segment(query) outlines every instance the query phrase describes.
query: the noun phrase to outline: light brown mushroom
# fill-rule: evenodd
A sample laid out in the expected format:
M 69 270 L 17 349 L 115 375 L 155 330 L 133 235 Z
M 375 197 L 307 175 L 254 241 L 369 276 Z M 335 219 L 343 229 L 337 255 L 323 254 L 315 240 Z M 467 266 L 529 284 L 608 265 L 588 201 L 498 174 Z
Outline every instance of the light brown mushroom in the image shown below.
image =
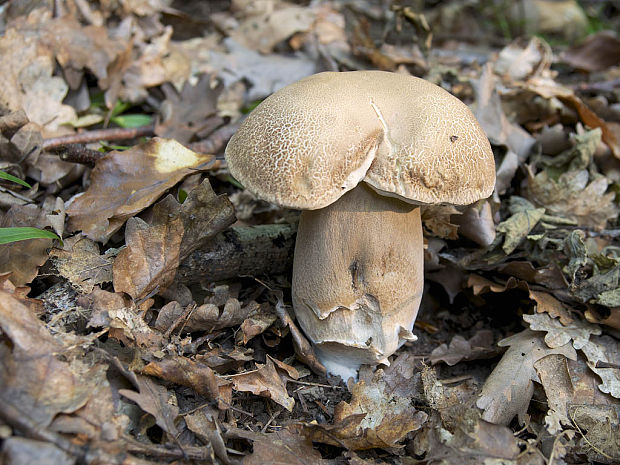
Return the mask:
M 491 195 L 495 181 L 494 157 L 487 138 L 468 107 L 440 87 L 419 78 L 381 71 L 352 72 L 316 74 L 281 89 L 261 103 L 242 124 L 226 148 L 226 158 L 231 174 L 259 197 L 283 206 L 302 210 L 295 250 L 292 286 L 293 308 L 301 327 L 315 346 L 319 358 L 329 372 L 343 377 L 356 376 L 360 364 L 388 363 L 387 358 L 407 340 L 415 340 L 412 331 L 423 291 L 423 239 L 418 205 L 439 203 L 466 205 Z

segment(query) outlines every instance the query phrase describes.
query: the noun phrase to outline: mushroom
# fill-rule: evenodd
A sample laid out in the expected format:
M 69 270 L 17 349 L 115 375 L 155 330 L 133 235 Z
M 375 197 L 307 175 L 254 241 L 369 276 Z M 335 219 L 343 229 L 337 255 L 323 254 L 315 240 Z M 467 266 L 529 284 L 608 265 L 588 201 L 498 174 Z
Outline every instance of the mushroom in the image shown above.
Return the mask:
M 314 345 L 318 357 L 330 374 L 355 377 L 361 364 L 389 363 L 387 358 L 405 342 L 417 339 L 412 333 L 423 290 L 423 240 L 419 205 L 431 204 L 467 205 L 492 194 L 495 182 L 495 169 L 493 153 L 484 132 L 467 106 L 443 89 L 420 78 L 380 71 L 320 72 L 277 91 L 259 104 L 242 124 L 226 148 L 226 158 L 231 174 L 258 197 L 282 206 L 302 210 L 295 247 L 292 284 L 293 309 L 300 326 Z

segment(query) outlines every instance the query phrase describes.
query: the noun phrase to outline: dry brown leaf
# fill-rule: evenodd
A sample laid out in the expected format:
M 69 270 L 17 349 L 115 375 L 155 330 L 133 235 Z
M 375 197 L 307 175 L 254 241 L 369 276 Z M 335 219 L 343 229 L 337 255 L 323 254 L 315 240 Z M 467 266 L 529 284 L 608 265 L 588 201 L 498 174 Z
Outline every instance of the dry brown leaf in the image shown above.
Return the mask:
M 493 219 L 493 214 L 489 200 L 483 200 L 465 208 L 460 215 L 455 215 L 450 221 L 458 226 L 458 234 L 471 240 L 483 247 L 487 247 L 492 244 L 496 236 L 495 225 Z
M 104 27 L 94 25 L 82 26 L 76 19 L 68 15 L 52 19 L 41 24 L 41 38 L 52 50 L 58 62 L 64 70 L 64 75 L 73 89 L 79 86 L 84 69 L 88 69 L 100 80 L 107 78 L 109 65 L 124 49 L 126 45 L 123 40 L 118 37 L 111 39 Z
M 163 336 L 158 332 L 153 330 L 144 320 L 140 315 L 132 302 L 130 306 L 126 306 L 118 308 L 109 308 L 107 312 L 109 319 L 109 336 L 120 341 L 129 346 L 134 346 L 143 347 L 153 351 L 158 351 L 166 345 Z
M 591 128 L 600 128 L 602 132 L 602 139 L 609 147 L 616 158 L 620 158 L 620 142 L 617 138 L 612 128 L 609 127 L 606 122 L 599 117 L 578 97 L 574 93 L 572 89 L 561 85 L 550 79 L 538 78 L 529 80 L 526 88 L 548 99 L 555 97 L 562 101 L 562 102 L 575 109 L 583 123 Z
M 568 369 L 567 360 L 563 355 L 553 354 L 542 358 L 534 363 L 534 367 L 536 371 L 547 396 L 548 410 L 545 420 L 545 424 L 548 430 L 551 434 L 555 435 L 562 431 L 563 427 L 571 424 L 568 414 L 568 404 L 572 400 L 574 393 L 570 375 Z
M 581 44 L 572 47 L 560 55 L 562 60 L 575 68 L 589 72 L 600 71 L 612 66 L 620 64 L 620 41 L 614 34 L 609 31 L 602 31 L 589 36 Z
M 444 343 L 434 349 L 429 358 L 432 364 L 442 361 L 451 366 L 456 364 L 463 360 L 469 361 L 488 357 L 496 354 L 496 350 L 493 346 L 493 334 L 491 330 L 478 330 L 468 341 L 460 335 L 455 335 L 448 345 Z
M 514 261 L 499 266 L 498 271 L 515 277 L 534 284 L 539 284 L 549 289 L 564 289 L 569 286 L 564 276 L 557 264 L 552 263 L 536 268 L 530 262 L 524 261 Z
M 27 240 L 0 245 L 0 273 L 11 272 L 10 281 L 17 286 L 29 283 L 37 276 L 39 267 L 48 260 L 48 250 L 54 242 L 50 239 L 31 239 Z M 33 204 L 26 205 L 14 205 L 0 220 L 0 227 L 35 227 L 44 228 L 50 225 L 44 210 Z
M 209 400 L 215 400 L 222 399 L 230 403 L 232 384 L 231 382 L 217 376 L 212 369 L 203 363 L 179 356 L 170 356 L 161 360 L 150 362 L 143 370 L 143 374 L 157 377 L 161 379 L 192 388 L 199 394 Z M 225 409 L 228 405 L 220 406 Z
M 202 441 L 206 444 L 211 446 L 212 450 L 211 459 L 214 464 L 216 455 L 225 465 L 239 465 L 239 461 L 232 459 L 229 455 L 217 421 L 218 415 L 218 411 L 208 406 L 194 412 L 184 415 L 184 419 L 188 429 L 194 433 Z
M 618 330 L 620 330 L 620 308 L 615 308 L 609 309 L 609 315 L 607 316 L 600 315 L 598 312 L 591 308 L 585 311 L 585 316 L 588 322 L 599 324 L 603 324 L 609 326 Z
M 529 297 L 537 302 L 536 311 L 538 313 L 548 313 L 553 318 L 559 318 L 559 320 L 564 326 L 569 324 L 574 320 L 563 304 L 552 296 L 552 295 L 545 292 L 537 291 L 530 289 L 529 292 Z
M 558 354 L 573 360 L 576 358 L 576 353 L 571 344 L 567 343 L 563 346 L 552 349 L 547 346 L 541 336 L 530 329 L 525 330 L 501 341 L 497 345 L 509 347 L 507 351 L 486 381 L 476 405 L 483 410 L 482 418 L 488 422 L 507 425 L 515 415 L 523 416 L 527 411 L 534 389 L 533 381 L 539 381 L 534 365 L 539 360 L 547 355 Z
M 288 6 L 283 6 L 258 14 L 254 14 L 245 19 L 231 31 L 230 36 L 239 43 L 250 49 L 266 54 L 273 52 L 273 48 L 280 42 L 299 32 L 310 30 L 315 18 L 315 13 L 312 8 L 292 5 Z
M 153 292 L 167 288 L 173 281 L 180 262 L 180 246 L 183 235 L 183 224 L 179 217 L 173 218 L 165 224 L 158 224 L 150 226 L 138 217 L 128 219 L 125 234 L 127 247 L 120 251 L 113 264 L 113 281 L 115 291 L 128 293 L 133 299 L 138 300 Z
M 111 235 L 120 228 L 126 220 L 151 205 L 159 196 L 186 176 L 209 166 L 214 161 L 211 155 L 198 155 L 172 140 L 155 138 L 124 152 L 111 152 L 98 161 L 91 175 L 91 184 L 87 191 L 71 199 L 67 206 L 67 214 L 69 218 L 68 229 L 73 231 L 82 230 L 86 236 L 97 241 L 106 242 Z
M 245 345 L 254 337 L 264 332 L 277 320 L 277 316 L 271 306 L 264 304 L 260 306 L 258 311 L 244 320 L 240 327 L 243 337 L 243 344 Z
M 334 424 L 329 426 L 317 425 L 304 425 L 303 429 L 313 441 L 321 442 L 354 450 L 360 450 L 381 447 L 395 447 L 410 432 L 419 429 L 427 419 L 427 413 L 416 411 L 412 404 L 412 398 L 415 393 L 415 384 L 410 381 L 413 374 L 411 361 L 404 357 L 401 363 L 398 358 L 386 371 L 379 369 L 368 379 L 361 380 L 351 388 L 352 397 L 350 401 L 338 403 L 334 411 Z
M 225 351 L 220 347 L 215 347 L 207 352 L 195 355 L 196 360 L 206 364 L 208 366 L 217 372 L 221 374 L 227 373 L 233 371 L 237 371 L 244 366 L 246 362 L 254 360 L 253 353 L 253 349 L 251 349 L 235 346 L 232 351 Z
M 27 297 L 28 293 L 31 291 L 31 287 L 24 286 L 16 287 L 10 280 L 10 272 L 5 273 L 0 273 L 0 292 L 4 292 L 10 295 L 29 308 L 33 314 L 38 316 L 42 314 L 44 310 L 43 303 L 41 300 Z
M 80 379 L 67 363 L 57 359 L 55 353 L 63 350 L 63 346 L 50 335 L 41 321 L 37 319 L 28 307 L 13 296 L 4 291 L 0 291 L 0 327 L 11 341 L 11 348 L 5 343 L 0 344 L 0 400 L 5 406 L 10 406 L 38 427 L 47 427 L 55 416 L 61 412 L 73 412 L 85 405 L 92 391 L 92 386 Z
M 502 161 L 497 168 L 496 192 L 503 194 L 509 186 L 517 169 L 526 159 L 535 141 L 533 137 L 518 125 L 509 121 L 502 108 L 500 98 L 496 88 L 496 80 L 491 69 L 491 65 L 487 64 L 474 88 L 476 95 L 476 106 L 474 113 L 493 145 L 504 145 L 508 149 Z
M 154 133 L 161 137 L 174 139 L 181 143 L 187 143 L 197 134 L 205 136 L 222 123 L 222 119 L 217 116 L 217 100 L 223 89 L 222 84 L 212 85 L 212 77 L 204 73 L 193 87 L 188 81 L 179 94 L 169 83 L 161 87 L 166 96 L 166 100 L 162 102 L 161 109 L 163 116 L 163 121 L 157 124 Z
M 165 387 L 156 383 L 148 377 L 138 375 L 136 379 L 138 383 L 139 392 L 126 389 L 121 389 L 117 392 L 125 397 L 137 403 L 142 410 L 150 414 L 155 418 L 157 425 L 174 439 L 178 437 L 178 431 L 175 422 L 179 414 L 179 409 L 176 403 L 176 397 L 173 393 L 169 393 Z
M 250 392 L 257 395 L 269 398 L 289 411 L 292 411 L 295 402 L 293 398 L 288 395 L 286 388 L 286 382 L 278 372 L 271 358 L 267 356 L 266 363 L 255 370 L 237 375 L 230 376 L 234 389 L 238 391 Z
M 115 257 L 118 252 L 118 249 L 108 249 L 104 254 L 100 254 L 100 250 L 98 244 L 87 238 L 77 235 L 64 240 L 62 249 L 56 248 L 51 250 L 50 255 L 53 259 L 54 264 L 60 275 L 67 279 L 78 289 L 83 293 L 91 293 L 96 285 L 111 282 L 113 278 L 112 271 L 112 265 Z
M 563 346 L 572 340 L 573 347 L 578 350 L 582 348 L 588 341 L 591 335 L 601 335 L 601 329 L 597 326 L 580 319 L 572 321 L 566 324 L 561 323 L 561 320 L 554 319 L 549 315 L 545 313 L 531 315 L 523 315 L 523 319 L 529 324 L 531 329 L 535 331 L 546 331 L 544 339 L 547 345 L 551 348 L 557 348 Z
M 280 465 L 327 465 L 328 461 L 322 459 L 321 453 L 313 448 L 311 441 L 298 432 L 294 426 L 288 426 L 272 433 L 267 434 L 237 429 L 229 429 L 228 434 L 234 437 L 241 438 L 253 441 L 253 453 L 243 459 L 243 465 L 263 465 L 267 464 Z
M 31 122 L 37 123 L 52 132 L 57 131 L 61 124 L 76 119 L 76 114 L 73 108 L 62 103 L 68 91 L 69 87 L 61 77 L 54 76 L 55 64 L 53 54 L 48 45 L 41 35 L 39 30 L 49 19 L 49 13 L 41 9 L 34 14 L 20 18 L 11 24 L 0 39 L 0 54 L 3 58 L 3 65 L 0 69 L 0 80 L 3 84 L 0 89 L 0 103 L 14 111 L 23 109 Z
M 597 386 L 603 392 L 609 394 L 617 399 L 620 399 L 620 370 L 616 367 L 596 367 L 597 362 L 605 362 L 617 365 L 620 361 L 620 342 L 611 336 L 603 335 L 601 336 L 593 336 L 580 348 L 588 360 L 588 367 L 601 378 L 602 383 Z
M 421 207 L 421 217 L 423 226 L 426 232 L 433 236 L 445 239 L 457 240 L 458 236 L 458 225 L 451 222 L 451 217 L 460 216 L 460 212 L 453 206 L 449 205 L 431 205 Z
M 501 293 L 511 289 L 517 288 L 527 290 L 527 283 L 524 282 L 511 277 L 503 284 L 497 283 L 475 274 L 470 274 L 467 280 L 467 287 L 472 288 L 474 295 L 480 295 L 488 292 Z

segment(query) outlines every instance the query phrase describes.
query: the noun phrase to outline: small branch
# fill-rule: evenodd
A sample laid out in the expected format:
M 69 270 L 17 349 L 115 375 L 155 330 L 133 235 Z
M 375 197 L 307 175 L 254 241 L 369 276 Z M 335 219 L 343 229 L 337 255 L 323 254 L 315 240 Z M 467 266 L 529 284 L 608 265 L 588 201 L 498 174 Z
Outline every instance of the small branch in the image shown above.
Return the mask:
M 239 127 L 239 123 L 226 125 L 216 130 L 207 137 L 207 138 L 200 141 L 188 144 L 188 148 L 198 153 L 211 154 L 216 154 L 222 150 Z
M 197 283 L 203 280 L 218 281 L 235 278 L 241 276 L 259 276 L 285 273 L 290 269 L 292 263 L 296 225 L 288 224 L 272 224 L 246 227 L 232 227 L 215 236 L 210 242 L 200 249 L 195 251 L 186 259 L 182 262 L 178 270 L 177 279 L 180 283 L 187 284 Z
M 60 159 L 64 161 L 92 166 L 101 158 L 107 154 L 87 148 L 83 145 L 77 144 L 69 144 L 71 145 L 51 147 L 50 151 L 58 154 Z
M 44 139 L 43 144 L 43 149 L 46 150 L 57 147 L 61 147 L 74 144 L 85 144 L 100 141 L 112 141 L 133 139 L 139 137 L 150 136 L 154 136 L 154 125 L 149 125 L 136 128 L 114 128 L 85 131 L 80 133 L 64 136 L 54 138 Z

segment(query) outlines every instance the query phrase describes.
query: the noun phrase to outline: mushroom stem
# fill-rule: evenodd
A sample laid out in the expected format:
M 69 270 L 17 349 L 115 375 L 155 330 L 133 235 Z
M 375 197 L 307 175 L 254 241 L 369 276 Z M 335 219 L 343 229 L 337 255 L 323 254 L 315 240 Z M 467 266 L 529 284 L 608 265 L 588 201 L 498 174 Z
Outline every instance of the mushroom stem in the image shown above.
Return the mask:
M 339 375 L 346 379 L 350 376 L 356 377 L 360 365 L 366 363 L 388 363 L 387 357 L 406 341 L 416 339 L 411 332 L 419 308 L 423 287 L 423 240 L 419 208 L 398 199 L 379 195 L 363 182 L 334 203 L 322 209 L 303 211 L 298 228 L 293 267 L 292 298 L 296 316 L 303 330 L 316 347 L 318 357 L 330 373 Z

